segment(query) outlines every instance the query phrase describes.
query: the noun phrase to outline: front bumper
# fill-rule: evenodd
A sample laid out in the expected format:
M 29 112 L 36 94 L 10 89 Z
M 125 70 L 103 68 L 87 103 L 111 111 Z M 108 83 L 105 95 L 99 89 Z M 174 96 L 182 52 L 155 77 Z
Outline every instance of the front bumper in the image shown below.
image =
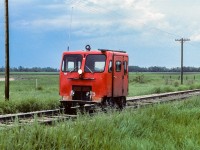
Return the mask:
M 78 105 L 82 104 L 80 105 L 87 104 L 99 104 L 102 102 L 100 101 L 92 101 L 78 100 L 72 100 L 68 101 L 64 100 L 60 100 L 60 103 L 65 106 L 67 105 L 71 105 L 80 104 Z

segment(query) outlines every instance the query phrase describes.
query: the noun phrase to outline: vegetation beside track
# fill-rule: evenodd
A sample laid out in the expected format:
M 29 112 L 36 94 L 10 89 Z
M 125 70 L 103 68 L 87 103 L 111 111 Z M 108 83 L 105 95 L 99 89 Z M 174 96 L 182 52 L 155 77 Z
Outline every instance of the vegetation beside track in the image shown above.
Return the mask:
M 179 149 L 200 149 L 200 126 L 199 122 L 200 116 L 200 97 L 195 97 L 190 100 L 159 105 L 149 106 L 145 109 L 130 110 L 125 110 L 121 112 L 100 113 L 92 117 L 86 115 L 78 117 L 77 121 L 67 121 L 63 123 L 56 123 L 53 127 L 40 125 L 36 123 L 30 126 L 15 127 L 8 129 L 1 129 L 0 136 L 0 149 L 73 149 L 81 149 L 85 150 L 102 149 L 118 150 L 125 149 L 123 150 L 138 149 L 168 149 L 172 150 Z
M 183 85 L 180 84 L 180 73 L 129 73 L 129 96 L 145 95 L 149 94 L 160 93 L 170 92 L 179 91 L 196 89 L 200 89 L 200 73 L 185 73 L 184 76 Z
M 60 96 L 59 95 L 59 90 L 58 86 L 59 80 L 58 74 L 50 73 L 51 74 L 41 73 L 37 73 L 32 74 L 28 73 L 12 73 L 10 77 L 15 79 L 14 81 L 10 81 L 10 100 L 5 102 L 4 97 L 4 82 L 0 82 L 0 94 L 0 114 L 14 113 L 19 112 L 26 112 L 39 110 L 50 109 L 58 108 L 60 104 L 59 101 Z M 4 76 L 0 76 L 0 78 L 2 77 Z
M 50 73 L 36 72 L 32 73 L 28 72 L 24 73 L 20 72 L 11 73 L 11 78 L 14 78 L 15 80 L 10 82 L 10 100 L 5 103 L 4 96 L 4 82 L 0 81 L 0 114 L 14 113 L 19 112 L 26 112 L 47 109 L 53 109 L 59 107 L 59 98 L 60 100 L 59 91 L 59 78 L 58 73 Z M 148 94 L 169 92 L 176 91 L 192 89 L 200 89 L 200 73 L 188 73 L 184 75 L 184 85 L 180 85 L 180 78 L 178 73 L 129 73 L 129 96 L 144 95 Z M 0 78 L 3 78 L 5 76 L 2 74 L 0 74 Z

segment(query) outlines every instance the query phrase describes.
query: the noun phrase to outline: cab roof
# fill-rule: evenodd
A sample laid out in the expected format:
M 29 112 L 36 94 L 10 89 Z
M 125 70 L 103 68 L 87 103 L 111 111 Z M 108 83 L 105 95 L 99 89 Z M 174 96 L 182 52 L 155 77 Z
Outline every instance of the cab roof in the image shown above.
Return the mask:
M 66 51 L 62 54 L 105 54 L 103 53 L 110 54 L 115 53 L 116 54 L 129 55 L 125 52 L 127 51 L 113 50 L 103 49 L 99 49 L 97 50 L 89 50 L 91 51 L 84 50 L 70 51 Z

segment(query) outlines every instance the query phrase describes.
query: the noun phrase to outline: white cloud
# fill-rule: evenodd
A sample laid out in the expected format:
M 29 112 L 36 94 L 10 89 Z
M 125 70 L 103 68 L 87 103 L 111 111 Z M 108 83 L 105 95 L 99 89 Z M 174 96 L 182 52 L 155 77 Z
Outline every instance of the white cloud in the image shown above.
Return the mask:
M 128 0 L 122 1 L 110 0 L 108 1 L 104 0 L 100 1 L 96 0 L 84 0 L 86 1 L 78 0 L 74 1 L 70 0 L 60 1 L 55 0 L 51 3 L 45 3 L 45 5 L 37 4 L 40 1 L 34 2 L 35 1 L 29 1 L 29 5 L 31 2 L 35 3 L 32 6 L 37 8 L 38 12 L 33 12 L 35 13 L 34 18 L 25 18 L 16 21 L 19 26 L 24 27 L 28 25 L 33 28 L 49 29 L 49 30 L 57 28 L 64 29 L 68 28 L 70 23 L 70 19 L 71 9 L 73 6 L 73 17 L 72 22 L 73 28 L 79 30 L 87 28 L 98 29 L 99 33 L 104 32 L 109 33 L 110 30 L 117 30 L 120 34 L 120 29 L 122 29 L 122 33 L 127 27 L 127 30 L 136 30 L 140 29 L 144 26 L 156 26 L 158 25 L 163 26 L 160 24 L 167 24 L 164 20 L 165 16 L 161 13 L 155 10 L 151 5 L 152 0 Z M 23 0 L 21 0 L 18 5 L 22 4 Z M 46 8 L 46 13 L 42 12 Z M 12 0 L 17 4 L 17 1 Z M 112 27 L 115 26 L 115 29 Z
M 200 13 L 199 9 L 200 1 L 195 0 L 191 2 L 187 0 L 180 1 L 168 0 L 110 0 L 60 0 L 10 0 L 10 15 L 11 35 L 19 36 L 25 33 L 26 35 L 35 36 L 35 40 L 39 36 L 48 37 L 46 46 L 44 43 L 44 50 L 48 44 L 49 46 L 49 39 L 52 38 L 53 43 L 60 43 L 57 45 L 63 45 L 66 41 L 64 33 L 68 33 L 70 25 L 70 17 L 72 8 L 73 6 L 72 32 L 71 30 L 73 41 L 77 47 L 86 41 L 91 41 L 95 46 L 97 42 L 100 48 L 102 44 L 105 47 L 123 48 L 130 52 L 132 56 L 134 52 L 138 56 L 136 64 L 142 63 L 145 61 L 153 62 L 152 58 L 146 58 L 149 60 L 143 60 L 142 55 L 146 55 L 146 52 L 150 50 L 156 52 L 151 54 L 160 58 L 156 53 L 166 51 L 165 56 L 170 58 L 169 54 L 175 53 L 173 48 L 178 49 L 180 45 L 173 40 L 176 38 L 190 38 L 191 42 L 196 41 L 196 46 L 200 40 L 200 20 L 199 22 Z M 4 19 L 4 7 L 2 4 L 0 18 Z M 57 35 L 60 39 L 59 40 L 53 36 L 48 36 L 52 34 L 52 33 Z M 1 34 L 3 32 L 4 24 L 2 24 Z M 19 38 L 13 40 L 21 40 Z M 35 31 L 38 34 L 34 34 Z M 81 37 L 80 39 L 76 37 Z
M 19 25 L 15 27 L 25 28 L 28 26 L 36 30 L 54 30 L 56 29 L 65 30 L 69 28 L 70 20 L 71 9 L 73 6 L 73 14 L 72 29 L 79 31 L 73 33 L 83 32 L 87 29 L 88 30 L 96 31 L 98 35 L 98 33 L 112 33 L 114 29 L 119 34 L 132 30 L 132 31 L 136 30 L 141 32 L 146 28 L 169 32 L 174 34 L 178 36 L 194 34 L 192 30 L 199 27 L 200 25 L 199 19 L 200 15 L 198 8 L 200 2 L 197 1 L 193 2 L 185 2 L 186 4 L 179 2 L 171 0 L 162 0 L 158 1 L 154 0 L 109 0 L 110 1 L 103 0 L 99 1 L 99 0 L 53 0 L 49 1 L 45 0 L 44 1 L 36 0 L 10 0 L 11 12 L 16 16 L 12 17 L 16 19 L 12 22 L 13 26 Z M 26 18 L 22 16 L 24 9 L 29 11 L 25 14 Z M 182 10 L 188 13 L 181 13 Z M 19 14 L 17 17 L 17 12 Z M 194 38 L 195 40 L 198 38 Z
M 200 42 L 200 32 L 198 33 L 197 33 L 191 36 L 190 39 L 192 41 L 196 42 Z

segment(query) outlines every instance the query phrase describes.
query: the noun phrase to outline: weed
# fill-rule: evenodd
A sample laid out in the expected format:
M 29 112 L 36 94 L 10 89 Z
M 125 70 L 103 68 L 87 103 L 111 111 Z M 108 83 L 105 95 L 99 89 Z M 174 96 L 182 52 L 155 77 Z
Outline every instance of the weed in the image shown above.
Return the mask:
M 187 83 L 189 85 L 193 85 L 194 84 L 194 80 L 188 80 Z
M 144 74 L 136 76 L 135 81 L 136 82 L 140 83 L 144 83 Z
M 173 87 L 166 86 L 168 87 L 164 87 L 163 91 L 166 92 L 171 92 L 175 91 L 171 88 Z
M 42 86 L 38 86 L 36 89 L 40 91 L 44 89 L 43 88 Z
M 175 82 L 174 83 L 174 87 L 178 87 L 179 86 L 179 82 L 177 81 Z
M 161 88 L 160 87 L 156 87 L 155 89 L 154 87 L 154 93 L 161 93 Z

